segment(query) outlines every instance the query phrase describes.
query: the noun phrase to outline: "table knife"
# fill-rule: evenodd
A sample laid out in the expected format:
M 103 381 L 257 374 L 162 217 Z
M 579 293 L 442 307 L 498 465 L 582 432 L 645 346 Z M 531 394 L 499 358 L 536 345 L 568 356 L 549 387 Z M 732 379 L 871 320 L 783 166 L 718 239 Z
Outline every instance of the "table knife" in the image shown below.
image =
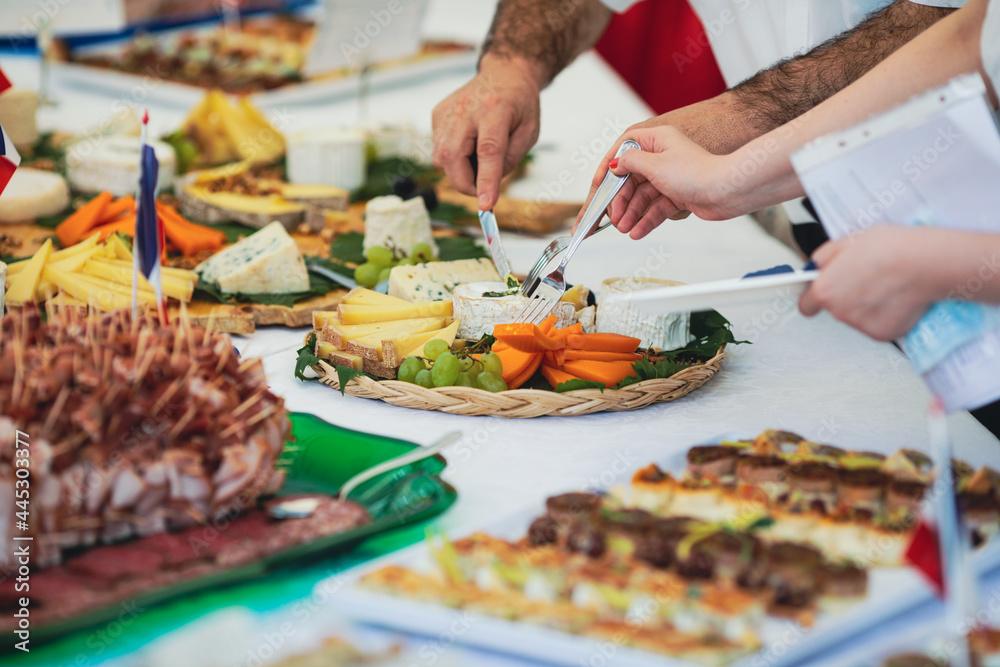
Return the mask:
M 481 211 L 479 213 L 479 218 L 489 252 L 498 271 L 501 277 L 505 279 L 510 273 L 510 266 L 500 239 L 498 225 L 495 216 L 492 211 Z

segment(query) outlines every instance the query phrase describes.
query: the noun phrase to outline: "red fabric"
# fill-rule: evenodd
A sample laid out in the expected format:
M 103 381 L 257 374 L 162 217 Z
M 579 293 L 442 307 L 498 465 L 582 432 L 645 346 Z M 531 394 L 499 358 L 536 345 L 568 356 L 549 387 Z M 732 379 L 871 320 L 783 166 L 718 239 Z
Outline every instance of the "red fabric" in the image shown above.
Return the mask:
M 944 584 L 940 554 L 940 548 L 936 529 L 925 521 L 921 520 L 905 555 L 906 560 L 914 567 L 923 574 L 926 579 L 932 584 L 939 596 L 944 596 Z
M 724 91 L 725 85 L 700 20 L 685 0 L 647 0 L 633 6 L 626 13 L 614 15 L 606 31 L 596 46 L 598 52 L 658 114 L 710 98 Z

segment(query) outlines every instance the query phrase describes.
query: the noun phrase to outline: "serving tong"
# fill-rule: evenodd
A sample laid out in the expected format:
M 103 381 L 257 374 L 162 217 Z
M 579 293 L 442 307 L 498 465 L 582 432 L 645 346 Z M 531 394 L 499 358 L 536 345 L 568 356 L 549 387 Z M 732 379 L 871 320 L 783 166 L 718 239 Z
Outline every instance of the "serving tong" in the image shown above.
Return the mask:
M 546 247 L 521 287 L 521 294 L 531 299 L 516 318 L 515 322 L 539 323 L 549 315 L 566 290 L 565 268 L 584 239 L 610 225 L 610 221 L 602 225 L 597 225 L 604 216 L 606 209 L 628 179 L 630 175 L 617 176 L 609 169 L 604 179 L 592 198 L 571 238 L 563 245 L 565 237 L 557 238 Z M 635 140 L 625 140 L 614 156 L 619 157 L 628 150 L 642 150 Z M 542 278 L 540 274 L 559 253 L 563 256 L 557 267 Z

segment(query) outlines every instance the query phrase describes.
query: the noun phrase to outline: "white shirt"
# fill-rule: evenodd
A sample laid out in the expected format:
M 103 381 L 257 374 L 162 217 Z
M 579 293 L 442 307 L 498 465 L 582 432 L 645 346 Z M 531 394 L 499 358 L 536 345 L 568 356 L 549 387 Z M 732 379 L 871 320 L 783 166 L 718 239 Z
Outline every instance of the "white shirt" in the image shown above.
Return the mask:
M 983 26 L 981 36 L 981 55 L 984 69 L 992 84 L 995 91 L 1000 92 L 1000 0 L 990 0 Z
M 893 0 L 688 0 L 700 18 L 727 86 L 732 86 L 778 61 L 804 52 L 858 24 L 869 13 L 890 4 Z M 922 5 L 957 7 L 963 5 L 966 0 L 910 0 Z M 623 11 L 638 0 L 600 0 L 613 11 Z

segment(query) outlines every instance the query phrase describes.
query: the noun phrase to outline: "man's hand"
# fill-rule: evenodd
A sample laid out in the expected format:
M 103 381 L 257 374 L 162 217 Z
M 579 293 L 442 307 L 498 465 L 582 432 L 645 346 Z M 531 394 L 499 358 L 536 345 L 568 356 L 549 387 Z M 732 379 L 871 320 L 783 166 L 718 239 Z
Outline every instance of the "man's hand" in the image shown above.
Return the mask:
M 537 68 L 522 59 L 486 55 L 483 59 L 479 74 L 468 83 L 437 105 L 432 114 L 434 146 L 432 161 L 434 165 L 444 170 L 458 191 L 477 196 L 480 210 L 489 210 L 496 204 L 502 177 L 515 168 L 538 139 L 540 114 L 539 101 L 540 86 L 537 81 Z M 478 157 L 478 182 L 474 177 L 468 158 L 474 151 Z
M 946 297 L 948 290 L 941 288 L 934 274 L 943 251 L 955 246 L 954 233 L 949 230 L 880 225 L 823 245 L 811 257 L 821 271 L 819 276 L 801 296 L 799 302 L 800 311 L 809 318 L 826 309 L 837 319 L 879 341 L 891 341 L 906 335 L 925 313 L 932 303 Z

